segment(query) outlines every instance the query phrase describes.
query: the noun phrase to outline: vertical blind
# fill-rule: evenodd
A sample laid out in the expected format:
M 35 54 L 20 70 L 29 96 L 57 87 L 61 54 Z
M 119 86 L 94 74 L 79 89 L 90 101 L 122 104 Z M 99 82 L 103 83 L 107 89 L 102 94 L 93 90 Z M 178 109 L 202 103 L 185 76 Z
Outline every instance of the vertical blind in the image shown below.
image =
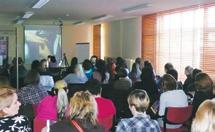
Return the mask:
M 97 24 L 99 25 L 94 25 L 93 28 L 93 55 L 95 55 L 100 58 L 101 54 L 101 24 Z
M 156 23 L 155 25 L 156 21 L 156 14 L 150 14 L 152 15 L 147 15 L 142 17 L 142 36 L 143 34 L 142 39 L 142 55 L 141 55 L 144 60 L 148 60 L 152 63 L 153 67 L 156 67 L 156 63 L 155 62 L 156 58 L 154 57 L 156 57 L 154 53 L 155 53 L 156 49 Z
M 211 5 L 206 6 L 201 6 L 183 9 L 184 10 L 178 10 L 167 12 L 157 14 L 156 19 L 156 27 L 157 31 L 156 36 L 156 53 L 155 51 L 156 59 L 156 70 L 158 74 L 163 75 L 164 71 L 164 67 L 165 63 L 170 62 L 174 65 L 175 69 L 178 71 L 180 81 L 185 79 L 184 71 L 185 67 L 189 65 L 195 68 L 200 68 L 205 72 L 211 75 L 215 75 L 215 68 L 212 67 L 215 66 L 215 10 L 215 6 Z

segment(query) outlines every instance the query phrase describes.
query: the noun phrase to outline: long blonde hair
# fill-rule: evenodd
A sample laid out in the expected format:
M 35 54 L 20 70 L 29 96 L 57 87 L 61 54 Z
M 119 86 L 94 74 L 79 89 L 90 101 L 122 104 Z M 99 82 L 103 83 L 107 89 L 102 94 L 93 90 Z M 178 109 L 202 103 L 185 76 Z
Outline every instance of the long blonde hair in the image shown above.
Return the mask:
M 207 100 L 203 102 L 199 107 L 197 111 L 194 119 L 192 125 L 192 132 L 214 132 L 215 130 L 215 100 Z
M 95 100 L 91 93 L 90 93 L 87 91 L 79 91 L 81 92 L 76 92 L 72 98 L 70 99 L 69 114 L 72 120 L 73 119 L 79 119 L 83 120 L 88 121 L 94 125 L 98 124 L 97 123 L 96 121 L 97 115 L 97 105 Z

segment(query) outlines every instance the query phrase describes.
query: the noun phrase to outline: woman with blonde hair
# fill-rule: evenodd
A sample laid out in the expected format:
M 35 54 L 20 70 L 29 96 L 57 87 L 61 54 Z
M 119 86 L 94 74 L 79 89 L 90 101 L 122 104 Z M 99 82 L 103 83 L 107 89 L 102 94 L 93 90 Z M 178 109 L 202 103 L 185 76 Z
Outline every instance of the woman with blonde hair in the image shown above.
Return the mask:
M 67 83 L 63 80 L 58 80 L 55 84 L 54 88 L 50 94 L 52 94 L 51 95 L 44 98 L 39 104 L 37 108 L 37 113 L 36 118 L 38 119 L 47 120 L 51 120 L 56 121 L 57 119 L 61 120 L 64 119 L 66 110 L 67 110 L 68 103 L 67 90 Z
M 18 100 L 17 93 L 16 95 L 15 91 L 8 87 L 1 87 L 0 90 L 0 132 L 13 132 L 11 131 L 18 132 L 31 132 L 30 123 L 26 117 L 18 114 L 19 108 L 21 104 Z
M 203 102 L 199 107 L 197 111 L 194 119 L 192 125 L 192 132 L 214 132 L 215 130 L 215 100 L 207 100 Z
M 57 132 L 61 131 L 66 132 L 77 131 L 81 132 L 85 131 L 90 132 L 103 132 L 104 130 L 104 128 L 98 125 L 96 120 L 97 116 L 97 105 L 95 100 L 93 96 L 87 91 L 82 91 L 80 92 L 76 92 L 74 95 L 70 100 L 68 115 L 69 120 L 65 120 L 58 122 L 50 127 L 50 132 Z

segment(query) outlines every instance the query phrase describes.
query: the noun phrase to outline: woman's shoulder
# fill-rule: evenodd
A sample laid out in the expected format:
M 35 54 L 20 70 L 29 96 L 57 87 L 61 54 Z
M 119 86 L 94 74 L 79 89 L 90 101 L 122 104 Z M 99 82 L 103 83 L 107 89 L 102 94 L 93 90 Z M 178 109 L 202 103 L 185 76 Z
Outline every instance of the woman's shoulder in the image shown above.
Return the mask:
M 30 126 L 30 122 L 29 122 L 28 118 L 22 115 L 17 115 L 10 117 L 0 118 L 0 132 L 1 130 L 6 131 L 17 131 L 30 132 L 31 130 Z

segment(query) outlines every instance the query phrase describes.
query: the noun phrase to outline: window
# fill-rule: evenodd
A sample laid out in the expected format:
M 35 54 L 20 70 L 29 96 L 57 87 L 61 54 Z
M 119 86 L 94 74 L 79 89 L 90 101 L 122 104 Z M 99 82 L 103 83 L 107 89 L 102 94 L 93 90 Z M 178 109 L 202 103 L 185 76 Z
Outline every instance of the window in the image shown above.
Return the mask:
M 215 68 L 212 67 L 215 65 L 215 12 L 215 6 L 200 7 L 181 10 L 179 10 L 172 12 L 158 13 L 156 19 L 157 17 L 156 50 L 156 70 L 158 74 L 163 75 L 164 73 L 164 66 L 166 62 L 171 62 L 177 70 L 179 74 L 179 79 L 184 81 L 185 77 L 184 72 L 184 68 L 189 65 L 195 68 L 199 68 L 211 75 L 215 74 Z

